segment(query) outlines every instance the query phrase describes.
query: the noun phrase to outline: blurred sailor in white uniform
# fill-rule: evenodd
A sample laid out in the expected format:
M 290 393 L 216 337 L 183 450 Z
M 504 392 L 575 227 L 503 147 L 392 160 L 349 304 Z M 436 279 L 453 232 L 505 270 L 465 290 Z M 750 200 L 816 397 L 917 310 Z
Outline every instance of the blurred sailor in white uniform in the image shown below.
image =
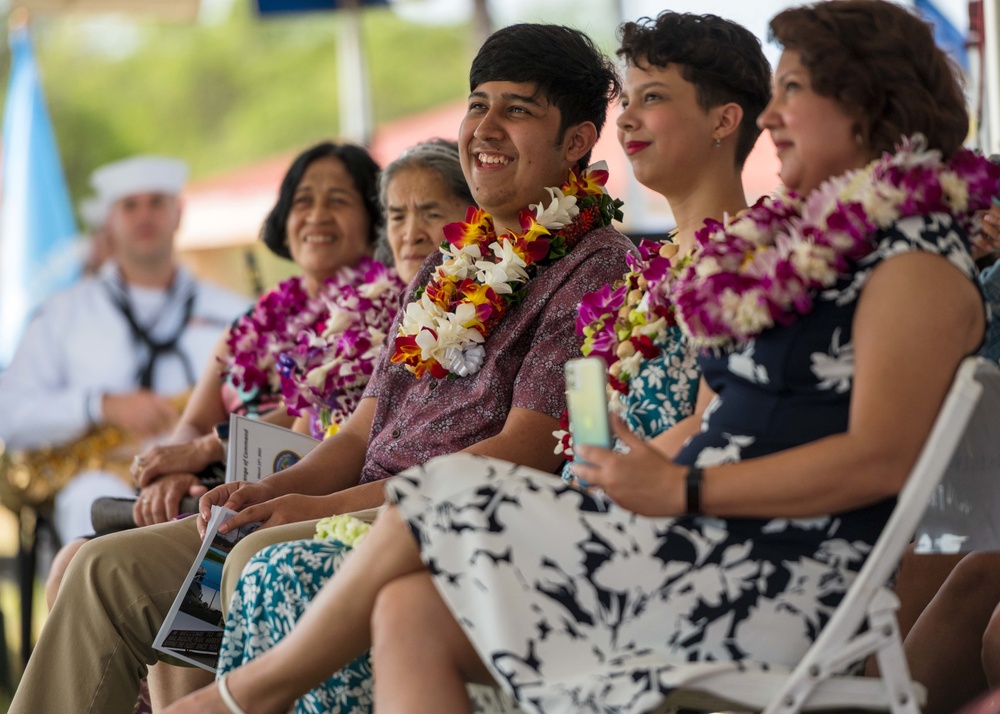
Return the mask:
M 11 365 L 0 375 L 0 435 L 9 449 L 34 449 L 46 445 L 64 445 L 92 433 L 94 427 L 113 426 L 137 443 L 168 433 L 179 415 L 176 397 L 190 389 L 203 369 L 220 334 L 250 303 L 244 298 L 200 282 L 175 261 L 173 245 L 181 215 L 180 195 L 187 175 L 185 163 L 166 157 L 138 156 L 103 166 L 94 172 L 90 181 L 106 213 L 105 224 L 113 255 L 96 273 L 46 301 L 28 326 Z M 126 468 L 90 470 L 78 474 L 55 497 L 55 525 L 63 543 L 92 532 L 89 509 L 96 497 L 135 495 Z

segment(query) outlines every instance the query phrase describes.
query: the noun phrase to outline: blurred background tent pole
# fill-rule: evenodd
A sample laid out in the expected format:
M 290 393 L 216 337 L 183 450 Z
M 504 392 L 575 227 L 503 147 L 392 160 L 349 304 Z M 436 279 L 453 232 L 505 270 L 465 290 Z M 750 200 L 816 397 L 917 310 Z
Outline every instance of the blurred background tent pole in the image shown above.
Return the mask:
M 51 122 L 46 107 L 28 28 L 27 11 L 17 10 L 11 14 L 9 42 L 12 54 L 10 76 L 2 124 L 2 162 L 0 166 L 0 317 L 0 369 L 6 366 L 12 357 L 24 327 L 33 310 L 50 294 L 70 284 L 80 275 L 81 257 L 75 246 L 76 224 Z
M 258 13 L 262 16 L 340 10 L 336 42 L 339 104 L 339 137 L 366 146 L 370 144 L 373 132 L 373 112 L 363 38 L 362 13 L 364 6 L 386 6 L 389 0 L 255 0 Z
M 362 3 L 358 0 L 340 0 L 339 5 L 340 12 L 337 45 L 337 65 L 338 69 L 340 133 L 341 138 L 366 146 L 370 145 L 373 129 L 373 115 L 362 33 Z
M 471 56 L 475 55 L 495 29 L 487 2 L 487 0 L 473 0 L 473 12 L 474 44 L 470 49 Z
M 983 152 L 989 154 L 1000 153 L 1000 8 L 997 0 L 984 0 L 983 5 L 983 27 L 984 76 L 983 81 L 985 98 L 984 122 L 986 131 L 984 133 Z

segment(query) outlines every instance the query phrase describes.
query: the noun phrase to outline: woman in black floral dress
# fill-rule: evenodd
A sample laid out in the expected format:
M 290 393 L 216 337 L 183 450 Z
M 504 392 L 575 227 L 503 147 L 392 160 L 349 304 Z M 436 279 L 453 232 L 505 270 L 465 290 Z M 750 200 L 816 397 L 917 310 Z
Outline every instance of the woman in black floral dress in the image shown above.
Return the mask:
M 783 12 L 772 21 L 772 32 L 785 49 L 774 78 L 774 97 L 759 119 L 777 146 L 784 190 L 725 224 L 706 225 L 695 264 L 669 282 L 669 296 L 687 336 L 705 348 L 700 362 L 707 383 L 701 429 L 676 452 L 677 433 L 643 443 L 618 424 L 626 455 L 582 446 L 579 454 L 593 465 L 573 467 L 595 489 L 585 493 L 540 472 L 466 454 L 440 458 L 398 476 L 387 488 L 395 503 L 321 592 L 292 635 L 221 683 L 230 711 L 283 711 L 292 700 L 373 643 L 378 711 L 465 711 L 467 681 L 496 682 L 528 712 L 639 712 L 651 709 L 685 679 L 687 663 L 722 659 L 789 664 L 800 658 L 839 602 L 881 530 L 963 356 L 975 351 L 984 334 L 985 312 L 965 243 L 975 213 L 987 205 L 1000 171 L 960 147 L 969 125 L 960 86 L 926 25 L 901 7 L 881 0 L 837 0 Z M 631 56 L 622 128 L 637 100 L 658 89 L 632 81 L 644 58 Z M 226 711 L 216 690 L 184 700 L 190 711 Z M 627 24 L 625 37 L 644 29 Z

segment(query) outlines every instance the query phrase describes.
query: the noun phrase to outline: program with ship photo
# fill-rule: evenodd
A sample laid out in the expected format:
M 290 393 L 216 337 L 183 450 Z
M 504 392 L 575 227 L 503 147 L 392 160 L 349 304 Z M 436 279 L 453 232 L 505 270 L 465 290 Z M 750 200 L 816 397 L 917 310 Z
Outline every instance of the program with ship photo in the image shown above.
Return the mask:
M 218 533 L 219 526 L 233 516 L 236 512 L 213 505 L 205 537 L 197 556 L 154 641 L 154 649 L 215 673 L 224 627 L 221 598 L 221 579 L 224 560 L 238 541 L 258 528 L 259 524 L 248 524 L 226 534 Z

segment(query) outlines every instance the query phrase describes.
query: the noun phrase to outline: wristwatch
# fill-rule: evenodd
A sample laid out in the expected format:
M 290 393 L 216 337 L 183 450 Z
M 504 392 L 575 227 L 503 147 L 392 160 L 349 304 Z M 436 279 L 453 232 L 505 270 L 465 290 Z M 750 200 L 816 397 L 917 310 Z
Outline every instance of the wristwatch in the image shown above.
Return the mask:
M 687 471 L 685 478 L 686 506 L 686 515 L 697 515 L 701 513 L 701 492 L 703 473 L 702 467 L 694 466 L 690 466 Z

